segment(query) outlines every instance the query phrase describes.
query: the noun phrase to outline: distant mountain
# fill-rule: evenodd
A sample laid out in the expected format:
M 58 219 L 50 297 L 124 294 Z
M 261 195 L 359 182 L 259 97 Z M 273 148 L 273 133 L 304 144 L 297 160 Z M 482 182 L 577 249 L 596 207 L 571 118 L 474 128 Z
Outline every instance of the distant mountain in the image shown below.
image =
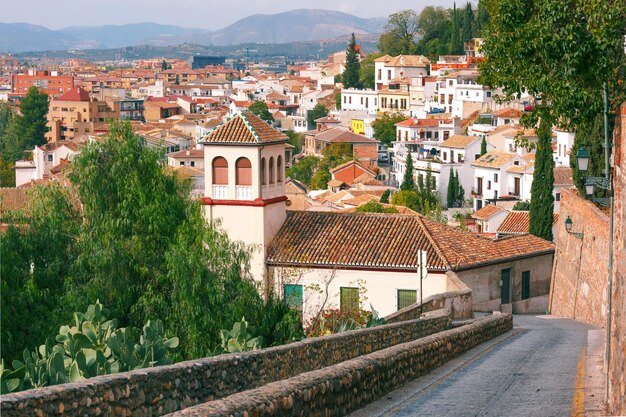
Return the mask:
M 287 43 L 295 41 L 311 41 L 331 38 L 352 33 L 360 34 L 371 33 L 381 33 L 387 18 L 363 18 L 340 12 L 328 10 L 310 9 L 300 9 L 271 15 L 257 14 L 241 19 L 225 28 L 212 33 L 210 37 L 212 45 L 228 45 L 244 43 Z
M 137 24 L 109 25 L 93 27 L 85 26 L 75 26 L 62 29 L 58 32 L 81 40 L 82 48 L 115 48 L 138 45 L 150 45 L 159 46 L 176 45 L 184 43 L 208 43 L 210 31 L 203 29 L 193 29 L 170 25 L 164 25 L 153 23 L 135 23 Z
M 41 26 L 22 23 L 0 23 L 0 51 L 9 51 L 13 52 L 30 51 L 37 51 L 55 49 L 69 49 L 78 43 L 78 39 L 66 34 L 51 30 Z
M 202 45 L 232 45 L 246 43 L 271 43 L 276 44 L 300 41 L 314 41 L 335 38 L 353 33 L 358 34 L 370 34 L 381 33 L 387 18 L 362 18 L 337 11 L 310 9 L 301 9 L 287 12 L 268 15 L 258 14 L 244 18 L 223 29 L 212 32 L 206 29 L 183 28 L 178 26 L 144 23 L 90 27 L 86 26 L 74 26 L 55 31 L 41 26 L 19 23 L 0 23 L 0 51 L 17 52 L 31 51 L 101 49 L 146 45 L 155 46 L 172 46 L 187 43 Z

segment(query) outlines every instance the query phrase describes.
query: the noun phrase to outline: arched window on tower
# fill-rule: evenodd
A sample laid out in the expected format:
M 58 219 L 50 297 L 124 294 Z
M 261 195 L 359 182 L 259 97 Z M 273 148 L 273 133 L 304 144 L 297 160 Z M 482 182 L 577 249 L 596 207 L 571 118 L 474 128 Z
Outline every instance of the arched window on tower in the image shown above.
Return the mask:
M 228 185 L 228 163 L 226 159 L 222 157 L 217 157 L 213 159 L 212 168 L 212 176 L 214 185 Z
M 270 156 L 268 169 L 269 171 L 269 184 L 274 184 L 275 182 L 274 160 L 274 159 L 275 158 L 271 157 Z
M 251 164 L 250 160 L 244 157 L 240 157 L 236 162 L 236 185 L 248 186 L 252 186 L 252 173 Z
M 226 159 L 222 157 L 215 157 L 212 162 L 212 197 L 216 199 L 226 199 L 228 196 L 228 163 Z
M 279 155 L 277 158 L 277 175 L 276 173 L 277 181 L 278 183 L 282 183 L 283 179 L 283 169 L 282 156 Z
M 262 185 L 266 185 L 267 182 L 266 177 L 266 162 L 265 158 L 262 158 L 261 161 L 260 173 L 261 179 L 261 183 Z
M 252 168 L 250 160 L 244 157 L 242 157 L 236 160 L 236 184 L 235 188 L 236 194 L 236 198 L 239 199 L 247 200 L 252 198 Z

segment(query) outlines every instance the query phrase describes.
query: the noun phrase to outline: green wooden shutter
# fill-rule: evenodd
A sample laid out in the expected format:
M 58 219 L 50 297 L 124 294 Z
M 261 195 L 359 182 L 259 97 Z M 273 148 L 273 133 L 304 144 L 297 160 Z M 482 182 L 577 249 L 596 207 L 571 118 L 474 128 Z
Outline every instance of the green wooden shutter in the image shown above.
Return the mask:
M 288 305 L 295 310 L 302 311 L 303 307 L 303 286 L 299 285 L 286 284 L 284 287 L 284 298 Z
M 360 308 L 359 301 L 359 289 L 354 287 L 340 287 L 340 310 L 357 310 Z
M 397 306 L 398 310 L 406 307 L 416 303 L 417 301 L 417 290 L 413 290 L 397 289 Z
M 522 291 L 521 300 L 530 298 L 530 271 L 523 271 L 522 274 L 522 281 L 521 283 L 522 287 Z

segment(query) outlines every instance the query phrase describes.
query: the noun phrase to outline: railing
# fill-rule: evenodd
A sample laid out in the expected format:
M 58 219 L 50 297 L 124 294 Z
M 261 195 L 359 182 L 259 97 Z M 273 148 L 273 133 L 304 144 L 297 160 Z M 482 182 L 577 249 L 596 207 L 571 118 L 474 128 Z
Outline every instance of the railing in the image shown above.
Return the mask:
M 252 187 L 250 186 L 239 186 L 239 185 L 235 187 L 236 189 L 236 199 L 241 200 L 250 200 L 252 197 Z
M 217 199 L 227 199 L 228 197 L 228 185 L 213 185 L 212 194 L 212 198 Z

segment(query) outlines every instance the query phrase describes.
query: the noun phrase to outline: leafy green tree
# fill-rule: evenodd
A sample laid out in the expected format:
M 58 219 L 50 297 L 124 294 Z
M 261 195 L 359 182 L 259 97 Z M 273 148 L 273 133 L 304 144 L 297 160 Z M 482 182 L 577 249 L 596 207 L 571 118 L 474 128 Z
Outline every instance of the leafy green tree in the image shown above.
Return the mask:
M 360 66 L 360 81 L 363 88 L 375 89 L 375 60 L 384 55 L 380 53 L 370 53 L 361 61 Z
M 372 200 L 362 205 L 357 207 L 355 211 L 363 213 L 367 212 L 376 213 L 398 213 L 397 209 L 393 207 L 386 207 L 382 204 L 373 199 Z
M 419 195 L 417 191 L 413 190 L 401 190 L 392 196 L 391 204 L 396 205 L 404 206 L 416 211 L 420 208 L 421 204 Z
M 328 114 L 328 109 L 322 104 L 318 104 L 312 109 L 307 112 L 307 121 L 308 125 L 311 130 L 315 129 L 315 120 L 323 117 Z
M 519 0 L 483 0 L 489 16 L 483 50 L 487 59 L 481 66 L 481 82 L 491 87 L 502 87 L 506 99 L 516 97 L 525 92 L 542 100 L 535 100 L 533 111 L 525 114 L 519 122 L 525 127 L 537 127 L 538 142 L 536 151 L 534 179 L 531 190 L 530 233 L 552 241 L 553 179 L 551 157 L 551 129 L 553 125 L 568 129 L 576 128 L 593 120 L 602 110 L 601 82 L 608 82 L 610 91 L 624 91 L 617 84 L 624 58 L 623 49 L 624 29 L 626 22 L 623 6 L 620 2 L 604 2 L 595 0 L 583 7 L 575 0 L 537 0 L 530 2 Z
M 381 196 L 380 201 L 380 203 L 389 203 L 390 191 L 390 189 L 386 189 Z
M 311 187 L 311 181 L 320 163 L 320 158 L 312 156 L 305 156 L 286 170 L 286 175 L 299 181 L 306 185 L 307 187 Z
M 485 136 L 483 135 L 481 143 L 481 147 L 480 154 L 481 156 L 487 153 L 488 149 L 488 146 L 487 141 Z
M 405 120 L 407 117 L 400 113 L 389 114 L 385 113 L 378 117 L 372 122 L 373 136 L 383 144 L 386 146 L 391 146 L 392 142 L 396 140 L 396 124 Z
M 355 34 L 353 33 L 347 49 L 345 69 L 342 75 L 343 88 L 361 88 L 360 75 L 360 58 L 356 48 Z
M 341 93 L 337 93 L 335 96 L 335 106 L 336 110 L 341 110 L 342 108 L 342 97 Z
M 573 145 L 570 154 L 570 164 L 572 171 L 574 183 L 579 191 L 580 195 L 587 197 L 584 181 L 584 176 L 594 176 L 599 177 L 604 175 L 603 172 L 605 165 L 604 134 L 604 120 L 603 115 L 599 114 L 592 122 L 579 125 L 576 131 Z M 587 171 L 584 175 L 579 171 L 577 161 L 575 156 L 582 145 L 590 153 L 590 158 Z M 594 187 L 594 194 L 590 197 L 595 197 L 600 198 L 607 197 L 607 192 L 599 187 Z
M 385 25 L 386 37 L 385 44 L 382 43 L 382 38 L 379 47 L 380 51 L 391 55 L 408 54 L 413 53 L 414 47 L 414 39 L 418 32 L 419 27 L 417 22 L 418 16 L 414 10 L 407 9 L 390 15 L 387 24 Z
M 31 150 L 36 146 L 40 146 L 46 143 L 45 136 L 47 129 L 48 96 L 45 92 L 41 92 L 35 87 L 31 87 L 20 105 L 20 114 L 14 115 L 10 117 L 10 121 L 5 125 L 3 134 L 0 140 L 0 153 L 5 161 L 13 162 L 25 157 L 24 151 Z M 6 120 L 6 115 L 1 117 Z
M 528 201 L 517 201 L 513 207 L 513 210 L 520 211 L 529 211 L 530 209 L 530 202 Z
M 5 161 L 1 155 L 0 157 L 0 187 L 15 187 L 15 167 L 14 163 L 9 161 Z
M 6 234 L 2 237 L 0 271 L 2 286 L 0 307 L 2 320 L 1 333 L 2 355 L 5 360 L 11 361 L 19 356 L 25 347 L 31 348 L 37 345 L 50 334 L 57 330 L 63 319 L 69 319 L 71 312 L 65 311 L 59 300 L 63 297 L 65 281 L 75 257 L 73 249 L 80 224 L 78 212 L 72 203 L 70 191 L 53 183 L 45 187 L 36 187 L 28 193 L 29 211 L 12 213 L 9 218 L 2 219 L 11 225 Z M 21 316 L 21 320 L 14 319 Z M 20 227 L 25 224 L 29 227 Z
M 294 146 L 293 154 L 296 155 L 302 152 L 302 150 L 304 142 L 304 135 L 291 130 L 285 132 L 289 139 L 289 144 L 293 146 Z
M 3 102 L 0 102 L 0 138 L 4 137 L 4 134 L 10 123 L 13 116 L 13 113 L 7 103 Z
M 254 114 L 260 118 L 268 123 L 273 123 L 274 119 L 268 108 L 267 104 L 265 102 L 257 100 L 250 105 L 248 109 Z
M 405 169 L 402 182 L 400 186 L 400 191 L 412 191 L 416 190 L 416 186 L 414 176 L 413 160 L 410 152 L 408 152 L 405 161 Z
M 82 310 L 96 299 L 105 301 L 121 325 L 141 328 L 146 324 L 146 317 L 160 317 L 167 331 L 180 335 L 182 358 L 209 356 L 220 343 L 219 332 L 244 317 L 254 323 L 268 346 L 291 340 L 298 335 L 299 319 L 282 300 L 271 297 L 264 303 L 257 286 L 248 273 L 249 249 L 241 244 L 232 242 L 217 224 L 207 224 L 199 202 L 191 198 L 189 182 L 164 172 L 161 152 L 145 144 L 141 137 L 134 135 L 129 124 L 114 123 L 110 128 L 110 137 L 86 146 L 74 160 L 69 177 L 72 183 L 71 190 L 54 185 L 37 188 L 30 212 L 14 223 L 25 225 L 20 228 L 10 227 L 11 245 L 1 245 L 3 260 L 0 264 L 2 283 L 2 349 L 6 358 L 42 339 L 73 311 Z M 25 327 L 22 321 L 6 322 L 9 317 L 22 317 L 30 323 Z M 20 300 L 9 303 L 7 297 Z M 5 351 L 5 343 L 11 343 L 10 348 Z

